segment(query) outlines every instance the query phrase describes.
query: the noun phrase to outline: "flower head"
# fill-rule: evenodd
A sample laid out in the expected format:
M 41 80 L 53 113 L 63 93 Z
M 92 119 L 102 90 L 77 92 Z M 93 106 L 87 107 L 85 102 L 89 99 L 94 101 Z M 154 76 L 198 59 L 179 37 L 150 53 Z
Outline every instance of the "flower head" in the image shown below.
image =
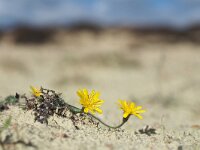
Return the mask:
M 40 97 L 42 94 L 42 92 L 38 89 L 32 86 L 30 86 L 32 94 L 37 97 Z
M 100 99 L 99 98 L 100 94 L 99 92 L 95 92 L 93 89 L 92 92 L 89 94 L 87 89 L 81 89 L 83 90 L 79 90 L 78 89 L 77 94 L 80 98 L 80 103 L 83 107 L 84 112 L 87 113 L 90 111 L 92 113 L 98 112 L 98 113 L 102 114 L 102 110 L 99 108 L 102 104 L 104 101 Z
M 119 104 L 120 108 L 124 111 L 123 118 L 126 118 L 130 115 L 134 115 L 140 119 L 144 119 L 143 118 L 140 114 L 140 113 L 144 113 L 145 111 L 144 109 L 143 111 L 141 106 L 136 106 L 134 102 L 128 102 L 124 100 L 119 100 Z

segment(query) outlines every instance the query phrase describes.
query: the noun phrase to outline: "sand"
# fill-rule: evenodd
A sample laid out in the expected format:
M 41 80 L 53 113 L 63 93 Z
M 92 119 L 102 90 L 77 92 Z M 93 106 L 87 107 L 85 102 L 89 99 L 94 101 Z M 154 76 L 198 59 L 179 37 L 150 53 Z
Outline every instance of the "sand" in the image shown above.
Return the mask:
M 120 130 L 111 130 L 101 125 L 97 127 L 89 124 L 80 124 L 78 130 L 74 127 L 70 119 L 54 116 L 49 119 L 49 125 L 41 124 L 34 121 L 34 116 L 32 111 L 25 111 L 16 106 L 11 106 L 10 109 L 1 113 L 1 124 L 8 116 L 12 116 L 12 121 L 11 126 L 2 133 L 3 138 L 7 135 L 12 135 L 12 140 L 15 141 L 20 139 L 33 144 L 37 146 L 37 149 L 45 150 L 64 149 L 70 150 L 105 149 L 111 150 L 120 149 L 151 149 L 155 150 L 166 149 L 200 149 L 200 103 L 199 99 L 200 95 L 200 59 L 199 43 L 185 42 L 166 42 L 155 38 L 153 40 L 137 38 L 137 36 L 126 32 L 107 31 L 97 34 L 89 32 L 82 32 L 74 34 L 70 33 L 58 33 L 54 41 L 42 44 L 19 44 L 13 43 L 11 39 L 7 38 L 0 41 L 0 95 L 2 99 L 8 95 L 18 93 L 30 95 L 29 85 L 46 87 L 63 93 L 62 97 L 69 103 L 81 108 L 76 93 L 78 89 L 86 88 L 90 90 L 94 89 L 101 92 L 101 98 L 106 101 L 102 107 L 104 112 L 99 118 L 113 125 L 117 125 L 122 120 L 122 112 L 116 104 L 118 99 L 124 99 L 131 100 L 144 107 L 148 111 L 143 114 L 144 119 L 140 120 L 132 115 L 129 121 Z M 148 135 L 139 133 L 139 130 L 145 127 L 147 125 L 156 130 L 156 134 Z M 26 146 L 22 144 L 18 144 L 15 146 L 11 144 L 10 149 L 35 149 L 34 147 Z

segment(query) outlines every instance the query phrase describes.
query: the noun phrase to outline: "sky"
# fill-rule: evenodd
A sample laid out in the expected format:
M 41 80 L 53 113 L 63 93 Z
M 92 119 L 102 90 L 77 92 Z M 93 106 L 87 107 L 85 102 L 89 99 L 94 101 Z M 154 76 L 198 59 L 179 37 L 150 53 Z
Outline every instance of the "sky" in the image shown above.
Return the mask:
M 200 24 L 200 0 L 0 0 L 0 28 L 12 27 L 16 25 L 21 24 L 36 26 L 66 25 L 69 25 L 73 23 L 83 21 L 87 21 L 99 24 L 104 26 L 113 25 L 122 25 L 145 26 L 171 26 L 177 28 L 185 28 L 193 24 Z

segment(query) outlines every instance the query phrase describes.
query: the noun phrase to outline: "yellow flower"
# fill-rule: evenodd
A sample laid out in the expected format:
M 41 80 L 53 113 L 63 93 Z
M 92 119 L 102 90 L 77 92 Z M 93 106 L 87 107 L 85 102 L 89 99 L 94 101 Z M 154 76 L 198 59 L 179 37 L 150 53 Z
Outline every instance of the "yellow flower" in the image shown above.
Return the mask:
M 77 94 L 80 98 L 80 103 L 83 107 L 85 113 L 88 113 L 89 111 L 94 114 L 96 112 L 100 113 L 101 114 L 102 114 L 102 110 L 99 108 L 102 104 L 104 101 L 100 99 L 99 98 L 100 94 L 99 92 L 95 92 L 93 89 L 92 92 L 89 94 L 87 89 L 81 89 L 83 90 L 79 90 L 78 89 Z
M 128 102 L 124 100 L 123 102 L 123 100 L 119 100 L 119 104 L 120 108 L 124 111 L 123 117 L 126 118 L 130 115 L 134 115 L 140 119 L 144 119 L 143 118 L 140 114 L 140 113 L 144 113 L 146 111 L 141 109 L 143 108 L 140 106 L 136 106 L 134 102 Z
M 32 86 L 30 86 L 32 94 L 37 97 L 40 97 L 42 94 L 42 92 L 38 89 Z

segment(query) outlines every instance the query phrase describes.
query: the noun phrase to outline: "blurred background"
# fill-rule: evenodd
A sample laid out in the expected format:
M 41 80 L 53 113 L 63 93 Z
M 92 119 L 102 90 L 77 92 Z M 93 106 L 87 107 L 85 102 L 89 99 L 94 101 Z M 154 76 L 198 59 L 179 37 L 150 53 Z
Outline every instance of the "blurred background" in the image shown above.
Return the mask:
M 155 120 L 160 120 L 163 116 L 169 120 L 168 124 L 179 124 L 186 123 L 190 124 L 199 123 L 200 103 L 199 99 L 200 93 L 200 0 L 83 0 L 4 0 L 0 0 L 0 96 L 4 97 L 15 92 L 24 93 L 29 93 L 29 86 L 44 87 L 54 89 L 63 93 L 63 97 L 69 102 L 78 106 L 78 98 L 76 95 L 76 90 L 82 88 L 94 89 L 102 93 L 101 98 L 107 101 L 103 108 L 106 113 L 105 120 L 106 119 L 121 112 L 116 111 L 117 107 L 115 103 L 118 99 L 125 99 L 134 101 L 148 109 L 146 114 L 148 123 Z M 174 122 L 174 111 L 176 111 L 176 122 Z

